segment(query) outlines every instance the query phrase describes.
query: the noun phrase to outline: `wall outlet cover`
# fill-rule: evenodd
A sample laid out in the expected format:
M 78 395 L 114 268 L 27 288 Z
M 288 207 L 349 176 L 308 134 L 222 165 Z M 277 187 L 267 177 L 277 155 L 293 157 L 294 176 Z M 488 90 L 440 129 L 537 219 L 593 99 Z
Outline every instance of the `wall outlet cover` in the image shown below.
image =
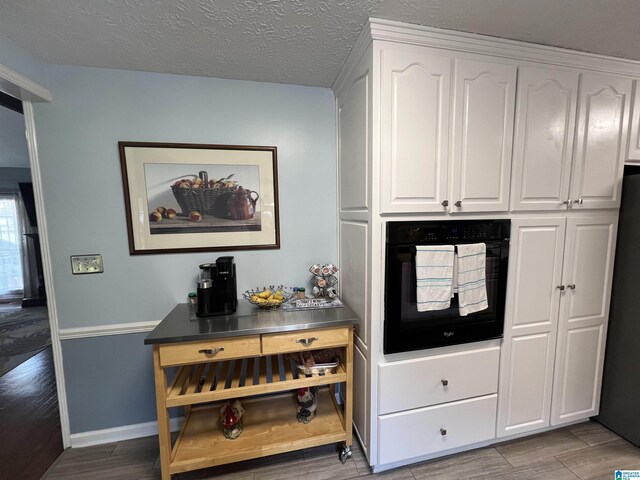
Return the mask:
M 86 255 L 74 255 L 70 257 L 71 259 L 72 272 L 74 275 L 83 274 L 103 273 L 103 260 L 101 254 L 88 254 Z

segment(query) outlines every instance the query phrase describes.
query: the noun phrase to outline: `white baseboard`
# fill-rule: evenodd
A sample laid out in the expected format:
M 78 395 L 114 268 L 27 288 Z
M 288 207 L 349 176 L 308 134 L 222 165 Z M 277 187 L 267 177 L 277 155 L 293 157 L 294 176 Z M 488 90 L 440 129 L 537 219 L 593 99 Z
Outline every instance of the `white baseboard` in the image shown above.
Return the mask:
M 158 434 L 157 421 L 149 422 L 112 428 L 72 434 L 70 435 L 71 445 L 72 448 L 79 448 L 144 437 Z M 170 419 L 170 427 L 171 431 L 178 431 L 182 424 L 184 417 L 174 417 Z

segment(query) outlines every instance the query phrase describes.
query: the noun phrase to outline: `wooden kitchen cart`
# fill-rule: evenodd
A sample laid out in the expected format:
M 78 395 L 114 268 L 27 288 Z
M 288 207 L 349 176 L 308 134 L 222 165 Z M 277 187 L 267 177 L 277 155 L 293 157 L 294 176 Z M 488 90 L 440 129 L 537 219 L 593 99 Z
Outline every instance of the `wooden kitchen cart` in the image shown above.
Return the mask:
M 336 442 L 344 442 L 339 457 L 344 462 L 351 456 L 352 430 L 353 325 L 342 325 L 336 327 L 295 329 L 282 332 L 266 333 L 170 343 L 153 344 L 153 351 L 162 480 L 170 479 L 173 474 Z M 336 347 L 340 352 L 340 361 L 334 372 L 306 375 L 299 371 L 293 358 L 286 353 Z M 218 418 L 223 401 L 240 398 L 246 411 L 243 417 L 244 432 L 234 440 L 225 438 Z M 296 389 L 320 385 L 316 416 L 309 424 L 297 422 Z M 184 406 L 185 419 L 178 436 L 172 446 L 168 408 Z M 343 384 L 341 405 L 337 402 L 335 384 Z M 178 369 L 168 381 L 167 369 Z M 283 315 L 296 315 L 292 312 Z

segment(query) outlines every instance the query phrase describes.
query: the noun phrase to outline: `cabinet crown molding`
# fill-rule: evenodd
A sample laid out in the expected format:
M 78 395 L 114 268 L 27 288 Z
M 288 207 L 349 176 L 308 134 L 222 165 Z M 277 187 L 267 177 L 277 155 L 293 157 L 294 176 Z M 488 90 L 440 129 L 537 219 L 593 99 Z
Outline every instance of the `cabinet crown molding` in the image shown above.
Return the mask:
M 640 76 L 640 62 L 631 60 L 519 41 L 499 38 L 485 35 L 448 30 L 370 17 L 365 25 L 361 34 L 354 46 L 350 56 L 359 59 L 371 41 L 387 41 L 438 48 L 448 50 L 495 56 L 513 60 L 524 61 L 609 73 L 614 70 L 619 75 Z M 334 91 L 339 90 L 345 73 L 344 68 L 334 84 Z

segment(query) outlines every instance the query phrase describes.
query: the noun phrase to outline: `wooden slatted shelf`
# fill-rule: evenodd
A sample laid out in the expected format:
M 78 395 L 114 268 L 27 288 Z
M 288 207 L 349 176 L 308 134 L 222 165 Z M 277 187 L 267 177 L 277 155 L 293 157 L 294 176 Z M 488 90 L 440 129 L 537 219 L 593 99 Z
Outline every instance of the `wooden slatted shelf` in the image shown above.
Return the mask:
M 335 373 L 315 374 L 307 376 L 298 371 L 296 361 L 282 354 L 182 366 L 177 372 L 167 390 L 166 407 L 183 406 L 234 398 L 244 397 L 312 386 L 321 384 L 325 385 L 345 382 L 347 378 L 344 366 L 341 362 L 335 369 Z
M 250 399 L 242 402 L 246 412 L 244 418 L 244 432 L 234 440 L 229 440 L 224 437 L 219 420 L 220 405 L 195 408 L 191 409 L 173 448 L 170 469 L 171 474 L 259 457 L 346 440 L 347 435 L 337 406 L 331 397 L 330 390 L 323 387 L 318 394 L 318 404 L 315 418 L 308 424 L 299 423 L 296 418 L 297 407 L 295 394 L 289 393 L 282 395 Z

